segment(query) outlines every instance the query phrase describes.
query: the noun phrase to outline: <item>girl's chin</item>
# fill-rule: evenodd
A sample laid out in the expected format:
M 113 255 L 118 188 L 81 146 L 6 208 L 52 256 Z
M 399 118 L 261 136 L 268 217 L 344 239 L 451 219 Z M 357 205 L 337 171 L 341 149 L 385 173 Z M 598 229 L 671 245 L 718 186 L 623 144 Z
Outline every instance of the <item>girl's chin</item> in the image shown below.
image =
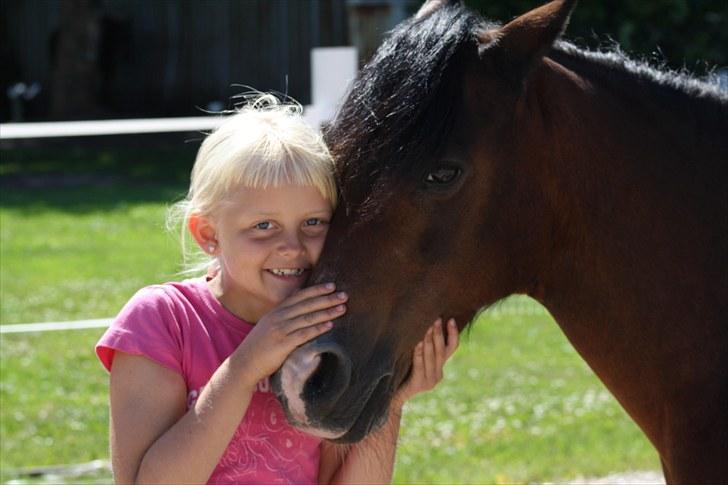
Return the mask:
M 301 275 L 293 277 L 291 276 L 281 276 L 268 272 L 266 272 L 268 282 L 270 283 L 268 286 L 270 291 L 277 297 L 277 303 L 279 303 L 286 298 L 292 295 L 296 291 L 303 286 L 306 280 L 307 272 L 305 272 Z

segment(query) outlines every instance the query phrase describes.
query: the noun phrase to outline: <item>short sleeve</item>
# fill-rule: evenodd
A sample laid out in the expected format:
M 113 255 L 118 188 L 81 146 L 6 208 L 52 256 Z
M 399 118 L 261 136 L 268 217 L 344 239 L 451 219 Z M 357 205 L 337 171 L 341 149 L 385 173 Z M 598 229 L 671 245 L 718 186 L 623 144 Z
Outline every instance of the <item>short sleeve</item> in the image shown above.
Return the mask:
M 162 286 L 151 286 L 139 290 L 123 308 L 112 324 L 100 339 L 95 348 L 97 356 L 107 370 L 111 370 L 115 351 L 121 351 L 129 354 L 144 356 L 182 375 L 182 344 L 180 326 L 173 302 Z

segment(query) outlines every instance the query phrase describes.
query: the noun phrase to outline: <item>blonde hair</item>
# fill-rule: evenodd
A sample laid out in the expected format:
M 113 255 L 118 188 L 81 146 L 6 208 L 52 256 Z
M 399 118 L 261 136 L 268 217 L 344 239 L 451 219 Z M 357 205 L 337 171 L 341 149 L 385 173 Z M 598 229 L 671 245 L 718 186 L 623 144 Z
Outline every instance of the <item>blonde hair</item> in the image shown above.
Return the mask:
M 214 217 L 217 210 L 235 188 L 243 186 L 262 189 L 287 185 L 314 186 L 335 208 L 337 200 L 333 161 L 320 133 L 305 123 L 302 114 L 302 106 L 294 101 L 284 101 L 272 94 L 256 93 L 241 96 L 246 99 L 246 103 L 232 112 L 221 125 L 206 137 L 199 150 L 192 170 L 189 190 L 186 198 L 174 205 L 168 215 L 168 227 L 175 227 L 180 224 L 183 254 L 187 267 L 193 253 L 204 254 L 200 252 L 188 251 L 187 238 L 187 222 L 192 214 Z M 192 272 L 209 267 L 211 260 L 207 258 L 201 265 L 199 261 L 187 269 Z

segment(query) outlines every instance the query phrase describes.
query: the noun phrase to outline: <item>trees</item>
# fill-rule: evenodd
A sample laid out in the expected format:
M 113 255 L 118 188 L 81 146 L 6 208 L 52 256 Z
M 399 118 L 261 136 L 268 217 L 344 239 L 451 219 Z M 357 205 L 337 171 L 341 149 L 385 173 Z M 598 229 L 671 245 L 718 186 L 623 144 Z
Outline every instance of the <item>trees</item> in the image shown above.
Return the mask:
M 611 48 L 614 40 L 630 56 L 649 60 L 652 64 L 665 65 L 673 69 L 685 68 L 699 75 L 705 74 L 714 67 L 728 67 L 728 3 L 723 0 L 655 0 L 645 1 L 623 0 L 583 1 L 578 2 L 565 37 L 583 47 L 595 48 L 602 47 Z M 545 2 L 536 0 L 465 0 L 466 4 L 479 11 L 488 18 L 504 22 Z

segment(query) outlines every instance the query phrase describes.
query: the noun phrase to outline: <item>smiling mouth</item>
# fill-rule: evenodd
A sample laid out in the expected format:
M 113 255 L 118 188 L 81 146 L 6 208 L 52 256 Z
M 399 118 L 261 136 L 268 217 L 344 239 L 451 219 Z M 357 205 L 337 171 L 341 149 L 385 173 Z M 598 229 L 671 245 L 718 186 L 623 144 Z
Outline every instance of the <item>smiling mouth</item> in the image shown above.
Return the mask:
M 297 277 L 303 275 L 306 271 L 306 269 L 302 268 L 283 269 L 279 269 L 275 268 L 276 269 L 269 269 L 265 270 L 277 276 L 288 277 Z

